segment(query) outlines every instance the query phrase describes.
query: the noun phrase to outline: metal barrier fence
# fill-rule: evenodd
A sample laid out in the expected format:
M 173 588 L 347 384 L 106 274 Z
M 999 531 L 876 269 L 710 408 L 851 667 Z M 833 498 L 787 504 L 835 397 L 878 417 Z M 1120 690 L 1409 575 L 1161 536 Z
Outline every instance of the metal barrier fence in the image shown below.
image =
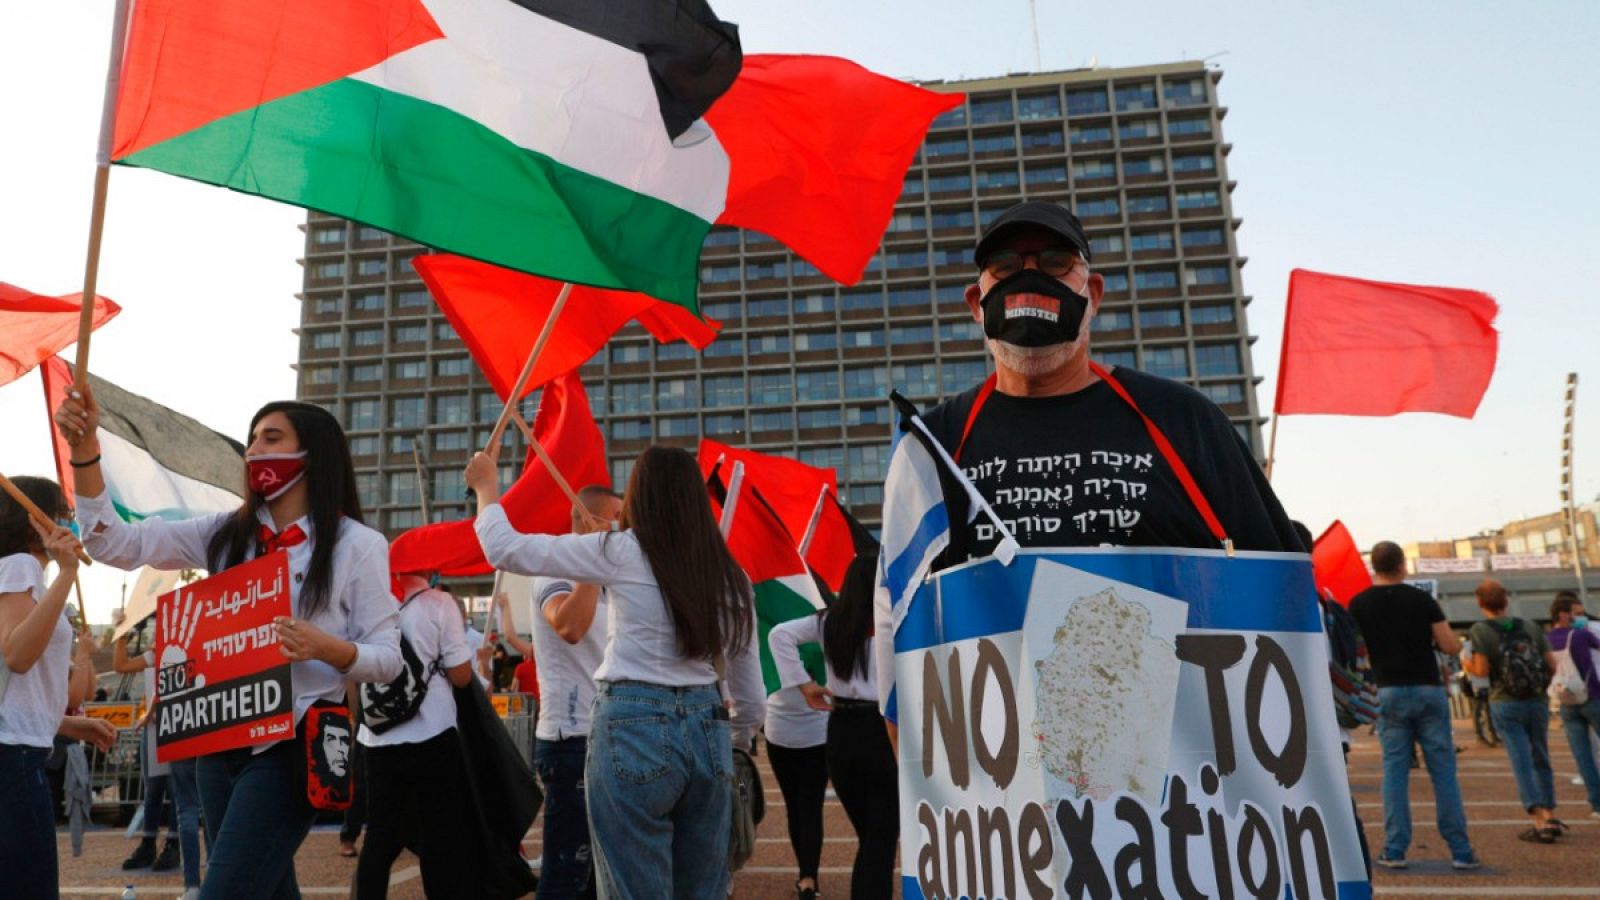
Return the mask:
M 523 755 L 530 769 L 533 769 L 533 754 L 537 713 L 537 701 L 533 695 L 518 693 L 497 693 L 490 696 L 491 700 L 512 739 Z
M 115 744 L 106 752 L 90 747 L 85 747 L 93 800 L 91 814 L 93 820 L 120 827 L 129 822 L 144 799 L 145 784 L 140 761 L 142 732 L 135 728 L 125 727 L 118 730 Z

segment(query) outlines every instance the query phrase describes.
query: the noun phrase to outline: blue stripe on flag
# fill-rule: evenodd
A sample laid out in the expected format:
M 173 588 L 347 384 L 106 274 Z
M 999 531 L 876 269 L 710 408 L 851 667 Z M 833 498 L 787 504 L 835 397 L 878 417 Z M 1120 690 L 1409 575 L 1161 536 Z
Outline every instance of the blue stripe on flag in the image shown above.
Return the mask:
M 892 607 L 904 603 L 906 589 L 922 563 L 931 544 L 949 531 L 949 521 L 947 507 L 941 502 L 929 508 L 922 516 L 915 531 L 906 542 L 900 554 L 891 561 L 885 570 L 885 585 L 888 590 Z

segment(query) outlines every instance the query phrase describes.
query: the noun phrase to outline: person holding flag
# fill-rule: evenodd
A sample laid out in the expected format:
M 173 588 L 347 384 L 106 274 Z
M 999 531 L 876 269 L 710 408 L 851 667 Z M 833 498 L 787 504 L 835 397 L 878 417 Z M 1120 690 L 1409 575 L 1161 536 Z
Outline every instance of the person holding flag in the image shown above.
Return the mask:
M 681 449 L 652 446 L 638 457 L 623 498 L 620 531 L 552 536 L 517 532 L 501 505 L 496 446 L 477 453 L 467 467 L 464 480 L 477 497 L 476 531 L 489 564 L 504 571 L 564 578 L 607 588 L 608 640 L 598 669 L 585 774 L 586 797 L 600 895 L 627 899 L 660 897 L 724 899 L 728 883 L 727 854 L 732 822 L 732 747 L 746 746 L 762 720 L 765 703 L 750 582 L 725 545 L 694 457 Z M 731 709 L 718 687 L 724 678 L 732 700 Z
M 343 706 L 347 683 L 391 681 L 401 670 L 397 608 L 389 589 L 388 543 L 379 532 L 363 524 L 347 440 L 335 417 L 313 404 L 285 401 L 266 404 L 251 418 L 245 464 L 249 496 L 237 510 L 180 521 L 123 522 L 110 500 L 100 465 L 99 412 L 91 390 L 70 392 L 55 412 L 55 421 L 70 450 L 85 548 L 93 558 L 127 570 L 147 563 L 161 568 L 201 568 L 217 573 L 270 552 L 287 551 L 293 614 L 273 621 L 282 654 L 290 661 L 296 739 L 200 756 L 196 772 L 210 852 L 201 898 L 260 898 L 297 895 L 293 858 L 316 818 L 307 787 L 306 717 L 313 704 Z

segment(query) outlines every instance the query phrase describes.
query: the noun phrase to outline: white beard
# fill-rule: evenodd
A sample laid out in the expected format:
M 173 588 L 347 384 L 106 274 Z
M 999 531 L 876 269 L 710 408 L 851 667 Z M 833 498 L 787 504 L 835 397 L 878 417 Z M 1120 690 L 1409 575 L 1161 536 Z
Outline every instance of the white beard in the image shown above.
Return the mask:
M 1038 347 L 1027 347 L 987 337 L 986 344 L 997 364 L 1023 377 L 1036 377 L 1057 371 L 1081 353 L 1087 354 L 1088 348 L 1088 338 L 1093 314 L 1086 314 L 1081 323 L 1076 340 Z

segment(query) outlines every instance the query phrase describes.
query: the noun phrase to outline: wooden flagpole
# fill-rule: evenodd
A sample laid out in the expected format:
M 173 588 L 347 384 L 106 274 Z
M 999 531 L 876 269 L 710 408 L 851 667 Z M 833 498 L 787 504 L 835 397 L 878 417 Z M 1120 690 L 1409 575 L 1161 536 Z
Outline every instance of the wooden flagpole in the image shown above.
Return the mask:
M 1269 430 L 1269 442 L 1265 470 L 1266 479 L 1270 482 L 1272 477 L 1275 460 L 1275 450 L 1279 416 L 1276 410 L 1271 419 Z
M 554 326 L 572 290 L 572 283 L 564 283 L 540 333 L 529 357 L 514 386 L 508 395 L 506 404 L 490 436 L 484 451 L 486 454 L 496 447 L 520 400 L 523 389 L 531 375 L 536 362 L 553 332 Z
M 569 500 L 576 506 L 581 506 L 581 499 L 532 432 L 531 427 L 520 414 L 513 411 L 512 419 L 524 436 L 531 448 Z
M 42 526 L 52 531 L 61 527 L 54 519 L 46 514 L 6 476 L 0 473 L 0 488 L 27 511 L 30 517 Z M 76 550 L 76 554 L 82 564 L 92 565 L 92 561 L 80 545 Z
M 116 103 L 127 32 L 129 0 L 116 0 L 97 154 L 77 344 L 73 387 L 82 396 L 85 388 L 97 290 L 98 270 L 109 182 L 109 175 L 116 114 Z

